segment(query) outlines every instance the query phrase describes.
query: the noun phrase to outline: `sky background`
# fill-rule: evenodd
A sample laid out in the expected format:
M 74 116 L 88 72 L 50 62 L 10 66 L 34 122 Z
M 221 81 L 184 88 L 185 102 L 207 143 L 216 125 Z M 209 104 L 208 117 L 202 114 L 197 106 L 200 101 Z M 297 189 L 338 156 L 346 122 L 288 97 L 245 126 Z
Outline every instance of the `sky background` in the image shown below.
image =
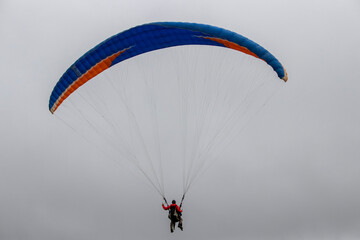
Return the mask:
M 359 68 L 360 58 L 360 4 L 359 0 L 305 1 L 211 1 L 163 1 L 110 0 L 96 1 L 0 0 L 0 197 L 0 239 L 8 240 L 77 239 L 252 239 L 340 239 L 345 240 L 360 239 L 360 110 L 360 72 Z M 108 37 L 136 25 L 157 21 L 179 21 L 204 23 L 230 29 L 251 39 L 268 49 L 283 63 L 289 73 L 289 81 L 246 128 L 241 135 L 224 153 L 224 160 L 216 162 L 189 192 L 184 207 L 184 231 L 169 235 L 167 214 L 161 209 L 159 196 L 141 180 L 111 161 L 107 161 L 101 153 L 88 144 L 50 114 L 47 106 L 50 93 L 61 75 L 83 53 Z

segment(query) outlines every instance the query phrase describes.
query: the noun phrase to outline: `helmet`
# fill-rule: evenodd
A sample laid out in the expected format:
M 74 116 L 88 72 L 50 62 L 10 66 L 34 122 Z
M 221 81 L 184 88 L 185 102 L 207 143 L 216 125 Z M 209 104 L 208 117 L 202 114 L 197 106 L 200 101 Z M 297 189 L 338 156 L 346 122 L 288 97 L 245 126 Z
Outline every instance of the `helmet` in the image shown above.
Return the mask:
M 172 200 L 172 204 L 176 204 L 176 201 L 174 200 Z

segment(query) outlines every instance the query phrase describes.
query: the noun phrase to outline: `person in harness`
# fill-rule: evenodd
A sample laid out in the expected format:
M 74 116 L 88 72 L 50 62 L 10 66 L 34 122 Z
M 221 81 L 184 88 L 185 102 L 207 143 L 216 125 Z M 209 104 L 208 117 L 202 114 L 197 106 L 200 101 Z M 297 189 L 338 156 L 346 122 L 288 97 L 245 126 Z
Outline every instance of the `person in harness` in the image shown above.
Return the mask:
M 164 210 L 169 210 L 168 218 L 171 220 L 170 225 L 170 231 L 172 232 L 174 231 L 176 222 L 178 222 L 178 226 L 183 232 L 182 220 L 183 222 L 182 215 L 182 211 L 178 205 L 177 205 L 175 200 L 173 200 L 171 205 L 169 205 L 165 206 L 163 202 L 162 205 L 162 206 Z

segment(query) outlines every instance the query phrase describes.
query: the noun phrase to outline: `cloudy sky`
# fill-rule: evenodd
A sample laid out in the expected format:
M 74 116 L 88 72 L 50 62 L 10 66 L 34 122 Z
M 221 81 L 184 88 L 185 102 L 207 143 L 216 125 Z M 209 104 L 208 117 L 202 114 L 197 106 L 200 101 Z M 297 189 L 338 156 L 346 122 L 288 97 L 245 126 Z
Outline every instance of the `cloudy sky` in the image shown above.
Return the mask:
M 176 0 L 139 1 L 135 0 L 106 0 L 98 1 L 0 0 L 0 135 L 0 239 L 8 240 L 77 239 L 169 239 L 235 239 L 340 239 L 345 240 L 360 239 L 360 111 L 360 72 L 359 68 L 360 58 L 360 4 L 359 0 L 306 1 L 254 0 L 250 1 Z M 50 93 L 59 78 L 72 62 L 93 46 L 110 36 L 136 25 L 156 21 L 179 21 L 205 23 L 233 30 L 265 46 L 285 65 L 289 75 L 289 81 L 271 100 L 224 153 L 222 161 L 217 161 L 193 187 L 187 196 L 184 217 L 185 231 L 169 235 L 167 214 L 161 209 L 161 198 L 143 180 L 111 161 L 50 114 L 47 106 Z

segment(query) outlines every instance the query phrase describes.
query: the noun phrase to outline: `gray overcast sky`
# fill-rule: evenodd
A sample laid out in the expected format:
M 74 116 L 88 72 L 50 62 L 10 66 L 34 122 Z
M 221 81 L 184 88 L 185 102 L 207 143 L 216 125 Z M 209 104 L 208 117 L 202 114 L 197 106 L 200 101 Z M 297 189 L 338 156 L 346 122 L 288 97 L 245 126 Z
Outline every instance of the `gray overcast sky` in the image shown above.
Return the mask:
M 185 231 L 172 234 L 171 239 L 340 239 L 346 240 L 360 239 L 360 111 L 360 72 L 359 68 L 360 58 L 360 4 L 359 0 L 305 1 L 286 1 L 254 0 L 248 1 L 162 0 L 150 1 L 124 0 L 120 1 L 106 0 L 98 1 L 0 0 L 0 135 L 0 239 L 8 240 L 77 239 L 169 239 L 167 215 L 161 209 L 159 196 L 139 179 L 104 159 L 103 155 L 85 143 L 79 144 L 80 138 L 52 116 L 47 107 L 49 95 L 54 85 L 67 67 L 86 51 L 109 36 L 139 24 L 157 21 L 181 21 L 205 23 L 230 29 L 250 38 L 269 49 L 286 66 L 290 80 L 273 98 L 264 110 L 248 125 L 243 134 L 224 154 L 224 161 L 215 163 L 191 191 L 186 202 Z

